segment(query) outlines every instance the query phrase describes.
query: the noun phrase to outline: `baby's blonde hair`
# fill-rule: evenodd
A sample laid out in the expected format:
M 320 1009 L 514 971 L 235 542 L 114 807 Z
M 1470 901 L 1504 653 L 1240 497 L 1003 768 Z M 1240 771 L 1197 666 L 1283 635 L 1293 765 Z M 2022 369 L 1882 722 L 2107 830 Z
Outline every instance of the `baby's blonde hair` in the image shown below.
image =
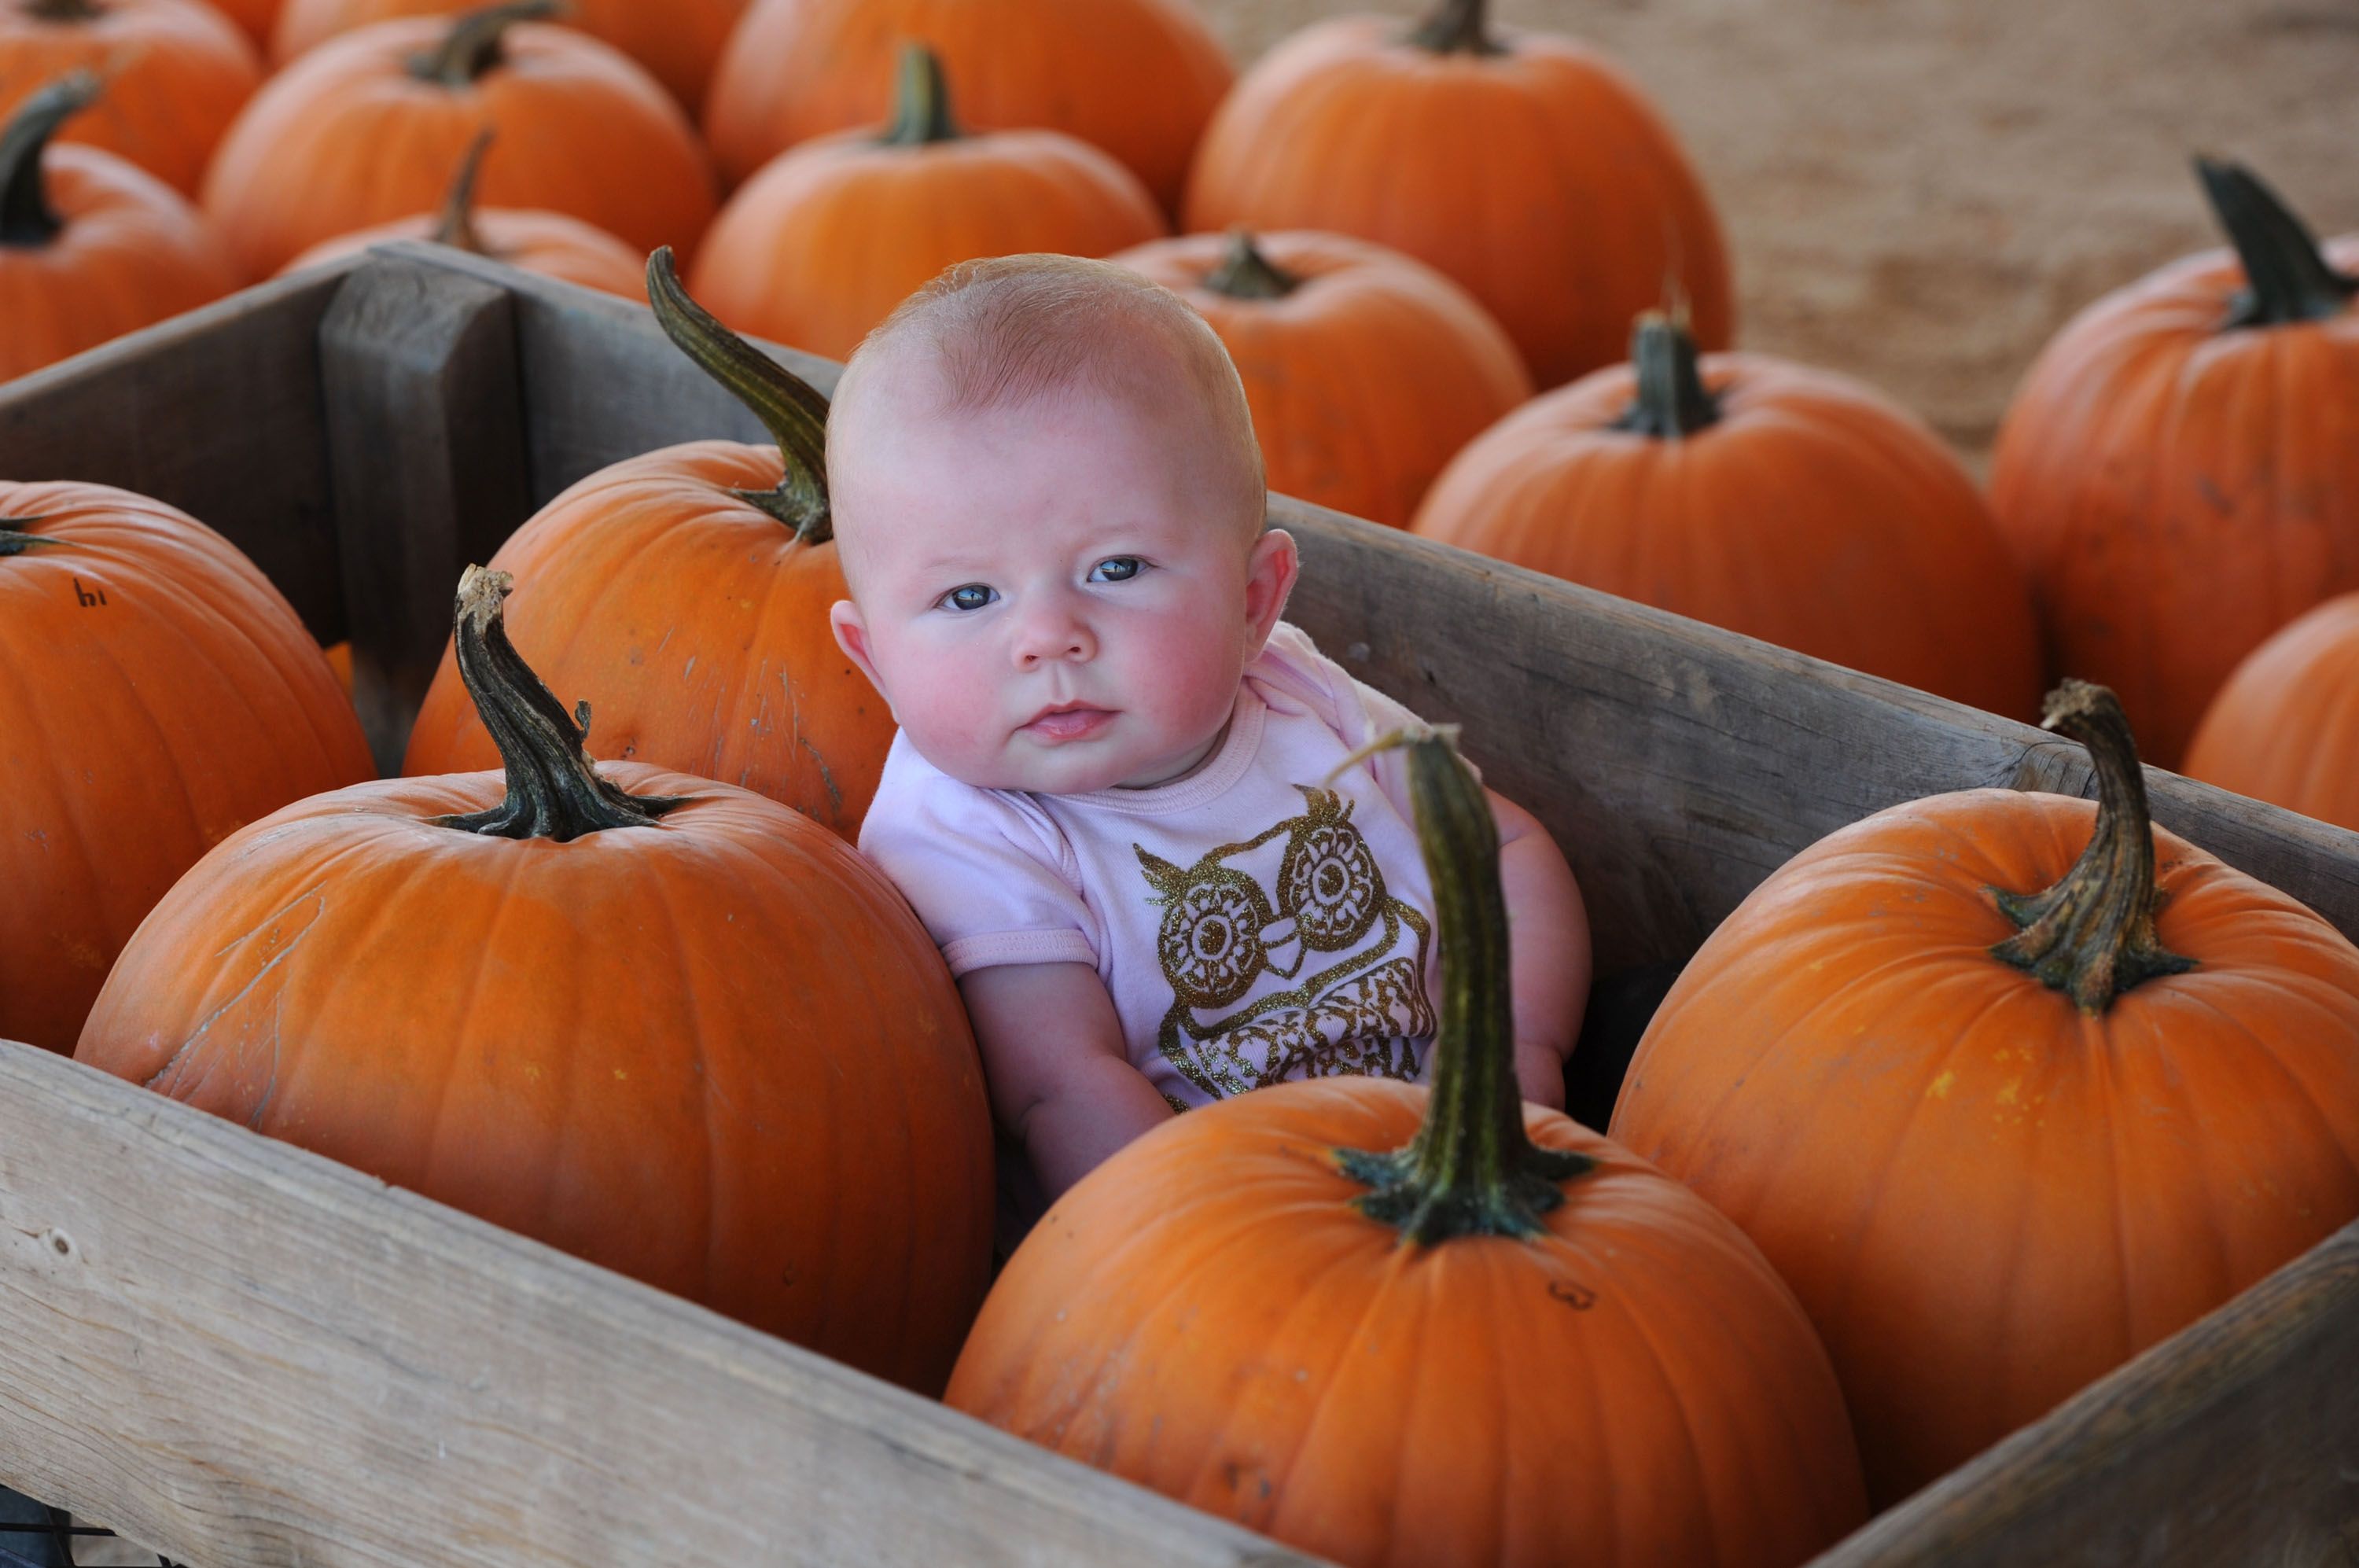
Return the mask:
M 1192 398 L 1212 420 L 1223 448 L 1234 456 L 1234 492 L 1256 535 L 1264 523 L 1265 470 L 1241 380 L 1222 343 L 1204 320 L 1176 294 L 1142 276 L 1105 262 L 1059 255 L 1028 254 L 969 261 L 953 266 L 912 295 L 866 336 L 849 360 L 834 400 L 839 413 L 855 399 L 871 366 L 910 352 L 924 355 L 946 415 L 1013 408 L 1066 392 L 1083 390 L 1139 404 L 1174 395 L 1169 370 L 1180 371 L 1179 394 Z M 1142 368 L 1137 354 L 1107 351 L 1126 337 L 1135 345 L 1143 328 L 1164 352 L 1165 365 Z M 842 422 L 832 417 L 828 445 L 832 468 Z

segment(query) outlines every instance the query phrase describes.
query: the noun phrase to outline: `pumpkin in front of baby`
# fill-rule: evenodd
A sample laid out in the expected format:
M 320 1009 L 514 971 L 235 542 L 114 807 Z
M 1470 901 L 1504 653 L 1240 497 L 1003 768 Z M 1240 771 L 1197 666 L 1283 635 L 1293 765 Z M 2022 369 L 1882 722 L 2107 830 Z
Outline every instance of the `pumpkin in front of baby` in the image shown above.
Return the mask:
M 956 123 L 941 65 L 932 50 L 913 43 L 905 51 L 892 124 L 806 141 L 765 164 L 725 204 L 696 255 L 690 280 L 698 299 L 734 330 L 833 358 L 843 358 L 905 299 L 953 264 L 974 259 L 1040 252 L 1098 258 L 1165 234 L 1166 223 L 1144 185 L 1111 156 L 1069 135 L 1040 129 L 968 133 Z
M 1800 1563 L 1864 1519 L 1861 1470 L 1832 1368 L 1794 1296 L 1733 1223 L 1625 1149 L 1516 1095 L 1497 832 L 1482 787 L 1441 739 L 1412 744 L 1411 788 L 1446 959 L 1431 1089 L 1357 1075 L 1276 1084 L 1177 1116 L 1120 1151 L 1063 1195 L 1009 1260 L 969 1336 L 945 1397 L 951 1404 L 1033 1441 L 1352 1567 Z
M 556 689 L 590 701 L 599 719 L 588 740 L 593 757 L 655 764 L 750 789 L 800 810 L 849 841 L 855 839 L 895 735 L 891 712 L 833 641 L 828 609 L 848 593 L 833 540 L 824 469 L 825 398 L 772 360 L 728 332 L 681 289 L 668 249 L 647 264 L 648 292 L 658 321 L 683 351 L 754 409 L 777 441 L 775 447 L 723 441 L 694 441 L 632 458 L 588 476 L 554 499 L 500 547 L 490 564 L 518 577 L 508 633 Z M 419 776 L 497 766 L 498 754 L 466 692 L 452 650 L 446 650 L 412 729 L 402 771 Z
M 883 875 L 810 819 L 749 791 L 634 763 L 593 767 L 581 746 L 581 723 L 518 657 L 501 626 L 506 575 L 473 568 L 459 587 L 455 631 L 466 681 L 501 738 L 501 770 L 367 782 L 297 801 L 232 834 L 190 870 L 139 927 L 82 1027 L 77 1059 L 680 1295 L 928 1394 L 940 1388 L 987 1278 L 992 1211 L 990 1122 L 976 1051 L 957 992 L 929 936 Z
M 1225 345 L 1242 380 L 1271 490 L 1393 527 L 1405 528 L 1434 477 L 1466 442 L 1533 395 L 1531 382 L 1511 340 L 1472 295 L 1428 266 L 1369 242 L 1307 230 L 1256 235 L 1241 231 L 1228 235 L 1195 234 L 1148 243 L 1109 258 L 1175 290 L 1204 317 Z
M 2027 588 L 1970 474 L 1929 429 L 1878 392 L 1848 377 L 1756 354 L 1700 354 L 1682 323 L 1649 313 L 1636 327 L 1630 364 L 1603 370 L 1526 405 L 1470 443 L 1434 483 L 1411 531 L 2015 718 L 2034 717 L 2040 699 L 2040 657 Z

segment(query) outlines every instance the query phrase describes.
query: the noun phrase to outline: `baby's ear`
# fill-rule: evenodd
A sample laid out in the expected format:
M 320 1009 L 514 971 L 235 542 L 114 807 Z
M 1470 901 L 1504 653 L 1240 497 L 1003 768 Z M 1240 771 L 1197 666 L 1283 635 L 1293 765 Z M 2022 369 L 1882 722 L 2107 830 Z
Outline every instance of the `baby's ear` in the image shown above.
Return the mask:
M 840 648 L 864 674 L 890 708 L 891 698 L 879 676 L 869 649 L 867 631 L 855 602 L 847 599 L 836 601 L 831 607 L 830 617 L 832 631 Z
M 1284 529 L 1271 528 L 1258 537 L 1249 556 L 1245 604 L 1249 636 L 1248 659 L 1257 652 L 1281 617 L 1299 574 L 1299 558 L 1295 540 Z

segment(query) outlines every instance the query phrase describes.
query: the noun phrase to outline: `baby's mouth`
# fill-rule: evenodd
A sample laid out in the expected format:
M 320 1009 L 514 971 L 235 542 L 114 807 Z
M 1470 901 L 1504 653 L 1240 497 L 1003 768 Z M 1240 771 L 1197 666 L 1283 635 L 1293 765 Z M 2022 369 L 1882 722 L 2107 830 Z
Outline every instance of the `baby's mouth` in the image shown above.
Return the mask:
M 1022 727 L 1020 732 L 1037 740 L 1057 743 L 1088 738 L 1100 731 L 1116 715 L 1111 711 L 1082 705 L 1069 705 L 1061 708 L 1044 711 Z

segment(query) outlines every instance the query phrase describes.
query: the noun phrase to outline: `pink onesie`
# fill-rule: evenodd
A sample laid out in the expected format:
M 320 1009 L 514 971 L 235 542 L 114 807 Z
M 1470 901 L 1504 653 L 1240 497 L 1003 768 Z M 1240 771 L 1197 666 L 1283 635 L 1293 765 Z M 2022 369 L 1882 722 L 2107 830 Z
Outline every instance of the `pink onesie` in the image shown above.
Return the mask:
M 940 947 L 953 976 L 991 965 L 1068 961 L 1092 964 L 1112 996 L 1132 1063 L 1180 1111 L 1273 1082 L 1353 1073 L 1422 1080 L 1433 1035 L 1438 956 L 1430 886 L 1410 819 L 1405 761 L 1397 751 L 1364 760 L 1322 788 L 1334 767 L 1373 736 L 1417 721 L 1408 711 L 1324 658 L 1300 630 L 1282 622 L 1244 673 L 1229 728 L 1217 752 L 1192 774 L 1165 786 L 1061 795 L 978 789 L 943 775 L 897 735 L 858 844 L 898 885 Z

